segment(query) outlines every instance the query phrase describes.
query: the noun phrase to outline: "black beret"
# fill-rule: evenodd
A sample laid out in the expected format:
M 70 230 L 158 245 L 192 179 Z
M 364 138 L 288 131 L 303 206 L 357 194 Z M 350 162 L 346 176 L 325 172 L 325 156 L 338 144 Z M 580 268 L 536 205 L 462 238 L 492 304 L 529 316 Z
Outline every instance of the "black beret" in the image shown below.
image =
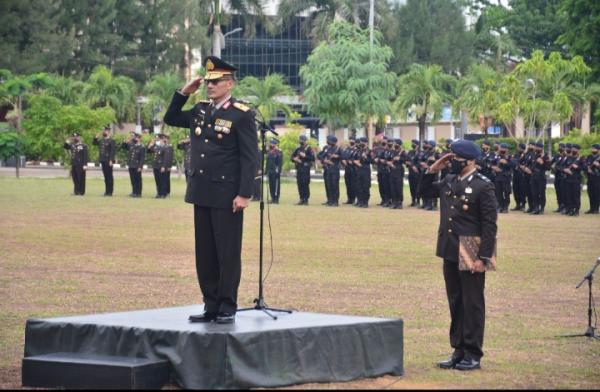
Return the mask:
M 572 147 L 572 143 L 566 143 L 565 146 L 567 149 L 571 149 Z
M 559 143 L 559 147 L 564 148 L 566 146 L 565 143 Z
M 597 149 L 599 149 L 600 151 L 600 144 L 594 144 L 593 143 L 592 148 Z
M 452 152 L 458 156 L 469 160 L 478 158 L 481 154 L 481 150 L 479 146 L 473 142 L 468 140 L 458 140 L 453 142 L 450 147 Z
M 484 140 L 482 143 L 482 145 L 486 145 L 491 146 L 491 142 L 488 140 Z
M 307 137 L 304 135 L 300 135 L 299 137 L 299 141 L 305 141 L 303 142 L 307 141 Z
M 436 146 L 436 142 L 433 140 L 429 140 L 428 143 L 430 146 L 434 147 Z
M 536 145 L 535 146 L 539 148 L 543 148 L 544 146 L 543 142 L 538 142 L 534 144 Z
M 504 149 L 508 149 L 509 147 L 507 143 L 500 143 L 500 148 Z
M 368 142 L 368 138 L 366 137 L 360 137 L 358 140 L 362 143 L 366 143 Z
M 412 139 L 411 143 L 414 144 L 419 144 L 419 140 L 415 139 Z
M 525 149 L 526 147 L 525 143 L 519 143 L 518 147 L 522 149 Z
M 581 148 L 582 147 L 578 144 L 572 144 L 572 149 L 575 149 L 580 150 Z
M 400 139 L 398 138 L 394 140 L 396 144 L 400 144 L 399 145 L 403 144 L 403 141 Z
M 327 138 L 327 140 L 328 142 L 337 143 L 338 140 L 336 136 L 332 135 L 328 135 Z

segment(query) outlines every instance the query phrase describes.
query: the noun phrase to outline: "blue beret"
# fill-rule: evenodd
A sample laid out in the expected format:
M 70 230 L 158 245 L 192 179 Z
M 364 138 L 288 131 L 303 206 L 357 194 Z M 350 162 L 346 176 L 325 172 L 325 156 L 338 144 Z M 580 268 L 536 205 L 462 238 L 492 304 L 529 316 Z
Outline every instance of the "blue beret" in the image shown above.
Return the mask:
M 338 140 L 336 136 L 334 135 L 328 135 L 327 138 L 327 142 L 336 143 L 337 143 Z
M 271 139 L 270 142 L 270 144 L 277 145 L 279 143 L 277 139 Z
M 572 148 L 572 144 L 570 143 L 566 143 L 565 146 L 566 148 L 571 149 Z
M 401 144 L 399 145 L 403 144 L 403 141 L 401 139 L 398 138 L 394 140 L 396 144 Z
M 482 143 L 482 145 L 486 145 L 491 146 L 491 145 L 490 141 L 486 139 L 486 141 L 485 139 Z
M 449 139 L 446 140 L 446 144 L 452 144 L 453 142 L 453 140 L 449 138 Z
M 299 141 L 307 141 L 307 137 L 304 135 L 300 135 L 299 137 Z
M 506 149 L 510 148 L 509 147 L 507 143 L 500 143 L 500 148 Z
M 559 143 L 559 147 L 562 148 L 566 147 L 565 146 L 565 143 Z
M 575 149 L 580 150 L 581 148 L 579 144 L 572 144 L 572 148 Z
M 433 140 L 429 140 L 428 143 L 430 146 L 434 147 L 436 146 L 436 142 Z
M 419 140 L 415 139 L 412 139 L 411 143 L 414 144 L 419 144 Z
M 545 145 L 541 142 L 537 142 L 536 144 L 535 142 L 535 146 L 539 148 L 543 148 L 544 146 Z
M 592 148 L 596 149 L 600 149 L 600 144 L 594 144 L 593 143 Z
M 468 140 L 458 140 L 453 142 L 450 147 L 452 152 L 458 156 L 469 160 L 478 158 L 481 154 L 481 150 L 479 146 L 473 142 Z
M 366 143 L 368 142 L 368 138 L 366 137 L 360 137 L 359 140 L 361 143 Z
M 382 138 L 382 140 L 387 140 L 388 139 L 387 136 L 384 135 Z
M 522 149 L 525 149 L 526 147 L 525 143 L 519 143 L 518 147 Z

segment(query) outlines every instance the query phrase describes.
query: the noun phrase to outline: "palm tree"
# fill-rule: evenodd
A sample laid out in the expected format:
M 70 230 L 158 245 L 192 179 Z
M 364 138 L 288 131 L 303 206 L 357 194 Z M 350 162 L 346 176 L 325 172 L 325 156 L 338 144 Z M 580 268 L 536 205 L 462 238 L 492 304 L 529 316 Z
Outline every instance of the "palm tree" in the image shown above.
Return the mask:
M 421 141 L 425 139 L 426 126 L 428 121 L 435 121 L 441 113 L 443 104 L 451 101 L 455 80 L 452 76 L 443 72 L 442 68 L 438 65 L 431 65 L 427 66 L 419 64 L 412 64 L 407 74 L 401 75 L 398 81 L 398 94 L 393 104 L 394 110 L 400 113 L 401 117 L 406 118 L 409 111 L 415 112 L 419 128 L 419 138 Z
M 96 107 L 105 106 L 113 108 L 117 115 L 117 119 L 121 124 L 126 118 L 127 114 L 131 112 L 135 104 L 135 84 L 133 80 L 124 76 L 113 76 L 112 71 L 101 65 L 95 68 L 89 78 L 83 92 L 84 99 L 88 104 Z
M 486 134 L 488 123 L 493 120 L 495 111 L 497 107 L 497 91 L 501 79 L 499 74 L 495 70 L 484 64 L 474 64 L 469 69 L 464 78 L 459 82 L 457 92 L 457 98 L 454 105 L 457 109 L 467 112 L 472 121 L 479 123 L 481 128 L 482 133 Z
M 161 112 L 165 111 L 172 97 L 174 91 L 182 86 L 184 83 L 179 74 L 166 72 L 162 74 L 156 75 L 145 85 L 144 90 L 149 99 L 148 103 L 143 107 L 144 118 L 151 120 L 157 117 L 162 118 Z
M 69 77 L 57 76 L 51 76 L 52 84 L 44 91 L 49 95 L 59 99 L 64 105 L 71 105 L 80 103 L 82 96 L 83 90 L 85 87 L 85 83 L 81 81 Z
M 277 99 L 277 97 L 288 96 L 294 95 L 294 92 L 290 86 L 285 83 L 282 75 L 278 74 L 269 74 L 262 80 L 252 76 L 243 78 L 237 88 L 237 94 L 246 98 L 255 106 L 260 113 L 264 121 L 267 122 L 281 110 L 288 118 L 292 113 L 291 107 Z

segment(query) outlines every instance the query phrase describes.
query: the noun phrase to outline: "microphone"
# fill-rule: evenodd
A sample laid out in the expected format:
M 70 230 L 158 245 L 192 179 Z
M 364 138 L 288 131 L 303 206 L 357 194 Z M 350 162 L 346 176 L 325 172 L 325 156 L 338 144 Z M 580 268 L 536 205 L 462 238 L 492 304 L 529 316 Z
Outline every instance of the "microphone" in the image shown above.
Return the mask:
M 578 288 L 587 280 L 591 279 L 593 274 L 594 274 L 595 270 L 600 264 L 600 256 L 596 261 L 595 265 L 592 268 L 584 277 L 580 283 L 575 287 Z

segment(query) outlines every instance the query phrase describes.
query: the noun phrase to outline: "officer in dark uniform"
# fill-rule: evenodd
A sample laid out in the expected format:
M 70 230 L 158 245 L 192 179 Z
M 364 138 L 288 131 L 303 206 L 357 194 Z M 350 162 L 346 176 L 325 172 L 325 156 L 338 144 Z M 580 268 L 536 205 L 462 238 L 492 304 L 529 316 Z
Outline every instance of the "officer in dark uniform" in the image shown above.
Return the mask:
M 105 184 L 105 191 L 104 196 L 112 196 L 113 192 L 114 179 L 113 178 L 113 164 L 115 160 L 116 148 L 116 142 L 110 136 L 110 128 L 105 127 L 102 133 L 102 138 L 96 136 L 93 140 L 93 144 L 98 146 L 99 150 L 99 161 L 101 165 Z
M 423 143 L 423 154 L 421 154 L 419 164 L 420 168 L 419 189 L 419 195 L 423 201 L 423 209 L 430 211 L 437 210 L 437 196 L 435 190 L 430 185 L 439 178 L 439 173 L 431 173 L 428 171 L 429 167 L 439 159 L 439 156 L 435 150 L 436 144 L 435 140 L 428 140 Z
M 565 143 L 559 143 L 558 152 L 554 154 L 550 162 L 550 169 L 554 176 L 554 181 L 553 183 L 556 195 L 557 202 L 558 208 L 553 212 L 560 213 L 565 209 L 564 194 L 564 174 L 562 170 L 564 161 L 566 157 L 565 148 L 566 147 Z
M 447 139 L 445 142 L 445 146 L 440 155 L 440 157 L 441 157 L 447 154 L 451 153 L 451 151 L 450 147 L 453 142 L 453 140 L 451 139 Z M 440 178 L 444 178 L 448 173 L 449 175 L 449 170 L 450 169 L 446 168 L 442 170 L 440 174 Z
M 368 147 L 368 139 L 365 137 L 360 137 L 358 145 L 358 149 L 355 158 L 354 163 L 357 168 L 357 202 L 356 206 L 360 208 L 368 208 L 369 198 L 370 200 L 371 176 L 371 163 L 374 161 L 370 150 Z
M 346 189 L 347 201 L 343 204 L 354 204 L 356 200 L 356 168 L 353 163 L 353 156 L 356 150 L 355 143 L 355 137 L 351 136 L 349 138 L 349 144 L 341 152 L 341 162 L 344 168 L 344 180 Z
M 186 179 L 186 183 L 189 178 L 189 172 L 191 168 L 191 142 L 189 137 L 183 139 L 178 142 L 177 147 L 178 149 L 183 151 L 184 155 L 184 171 Z
M 549 160 L 544 151 L 544 144 L 538 141 L 535 145 L 534 153 L 530 162 L 531 178 L 530 182 L 532 199 L 531 200 L 531 207 L 532 211 L 529 213 L 536 215 L 543 214 L 544 212 L 546 201 L 546 187 L 547 183 L 546 176 L 546 172 L 549 167 Z
M 381 201 L 380 201 L 379 205 L 383 207 L 388 207 L 391 203 L 391 198 L 389 190 L 389 177 L 390 169 L 387 164 L 388 144 L 388 139 L 384 136 L 377 146 L 374 147 L 372 153 L 377 171 L 377 175 L 378 189 Z
M 475 161 L 481 154 L 480 148 L 473 142 L 459 139 L 451 145 L 452 154 L 447 154 L 437 161 L 429 168 L 429 172 L 438 172 L 448 165 L 450 174 L 434 184 L 439 193 L 440 203 L 440 224 L 437 245 L 436 256 L 443 258 L 444 277 L 451 318 L 450 333 L 450 345 L 455 350 L 449 359 L 440 363 L 440 367 L 445 369 L 472 370 L 480 368 L 484 335 L 485 315 L 485 299 L 484 294 L 486 265 L 490 264 L 495 252 L 497 227 L 497 201 L 493 183 L 486 177 L 477 172 Z M 470 271 L 459 270 L 459 242 L 461 236 L 475 236 L 480 238 L 480 244 L 475 263 Z
M 161 169 L 161 180 L 163 187 L 163 198 L 166 198 L 170 193 L 171 187 L 170 176 L 174 158 L 174 151 L 173 147 L 170 143 L 170 139 L 169 135 L 163 135 L 164 151 L 164 157 L 163 166 Z
M 591 154 L 586 158 L 586 169 L 588 192 L 588 196 L 590 204 L 590 209 L 585 214 L 599 214 L 600 200 L 600 144 L 592 144 Z
M 266 157 L 266 169 L 268 177 L 271 202 L 275 204 L 279 204 L 280 192 L 280 179 L 283 162 L 283 153 L 278 147 L 278 139 L 271 139 L 269 150 Z
M 408 171 L 408 179 L 411 196 L 411 202 L 410 207 L 419 206 L 418 185 L 420 172 L 418 163 L 419 157 L 421 153 L 420 144 L 419 140 L 415 139 L 411 140 L 411 145 L 412 149 L 408 153 L 407 167 Z
M 312 149 L 307 142 L 308 138 L 304 135 L 300 135 L 299 140 L 300 146 L 295 149 L 292 155 L 291 160 L 295 163 L 296 171 L 296 176 L 299 195 L 299 202 L 295 205 L 308 205 L 308 201 L 310 197 L 310 171 L 312 164 L 315 160 L 315 155 Z
M 74 191 L 73 195 L 78 196 L 83 196 L 85 193 L 85 187 L 87 164 L 89 160 L 88 148 L 87 145 L 81 142 L 81 137 L 78 133 L 74 133 L 73 136 L 64 143 L 63 147 L 70 152 L 71 158 L 71 174 L 74 185 Z
M 485 176 L 493 182 L 494 181 L 493 177 L 494 175 L 491 168 L 491 164 L 493 160 L 493 156 L 494 154 L 491 149 L 491 142 L 488 140 L 484 140 L 481 145 L 482 153 L 476 163 L 477 168 L 479 173 Z
M 230 94 L 235 82 L 234 73 L 237 69 L 216 57 L 210 56 L 205 60 L 206 75 L 193 80 L 174 95 L 164 118 L 165 124 L 189 129 L 192 149 L 190 174 L 185 197 L 186 202 L 194 204 L 195 241 L 197 273 L 204 300 L 205 314 L 190 316 L 190 322 L 206 322 L 215 321 L 222 324 L 234 323 L 237 309 L 237 296 L 241 275 L 241 261 L 243 218 L 243 211 L 249 204 L 252 193 L 252 184 L 258 163 L 256 153 L 258 142 L 254 116 L 250 108 L 236 101 Z M 211 101 L 201 101 L 188 111 L 181 110 L 190 95 L 198 90 L 202 82 L 206 83 L 207 94 Z
M 572 144 L 572 153 L 565 161 L 563 171 L 565 175 L 564 183 L 565 183 L 566 210 L 565 214 L 569 216 L 578 216 L 581 202 L 581 191 L 582 175 L 585 171 L 585 160 L 579 155 L 580 147 L 578 144 Z
M 262 154 L 260 146 L 257 150 L 257 162 L 259 162 L 254 179 L 253 186 L 253 191 L 251 201 L 260 201 L 262 192 L 261 185 L 261 180 L 263 172 L 261 167 L 260 162 L 262 162 Z
M 408 157 L 403 148 L 401 139 L 395 139 L 393 149 L 388 156 L 388 165 L 390 168 L 390 187 L 392 202 L 389 208 L 396 209 L 403 209 L 403 190 L 405 170 L 405 164 Z
M 531 190 L 531 184 L 532 166 L 534 158 L 535 152 L 534 153 L 535 146 L 535 142 L 528 142 L 527 148 L 525 152 L 522 156 L 519 162 L 519 167 L 522 173 L 523 173 L 522 180 L 523 191 L 525 192 L 525 197 L 527 202 L 528 208 L 522 210 L 526 213 L 531 213 L 534 211 L 533 206 L 533 198 Z
M 137 133 L 132 133 L 132 136 L 122 143 L 121 148 L 128 150 L 128 159 L 127 163 L 132 189 L 130 197 L 139 198 L 142 194 L 142 173 L 145 157 L 146 148 L 141 143 L 141 135 Z
M 526 194 L 524 190 L 523 183 L 523 173 L 520 167 L 519 163 L 523 157 L 525 153 L 526 145 L 523 143 L 519 143 L 517 147 L 516 153 L 511 156 L 511 161 L 513 168 L 513 193 L 515 201 L 515 207 L 510 210 L 515 211 L 522 211 L 526 203 Z
M 325 169 L 324 174 L 324 179 L 327 192 L 327 201 L 324 205 L 336 207 L 339 205 L 339 197 L 340 193 L 339 190 L 340 168 L 340 149 L 337 145 L 338 140 L 336 136 L 332 135 L 327 135 L 327 148 L 323 157 L 323 164 Z
M 155 138 L 148 144 L 147 149 L 148 153 L 152 154 L 153 158 L 153 166 L 152 164 L 156 188 L 156 193 L 155 198 L 162 198 L 164 186 L 162 181 L 164 176 L 161 176 L 161 168 L 163 168 L 165 150 L 163 145 L 162 134 L 157 134 Z
M 499 150 L 491 164 L 491 168 L 494 173 L 496 194 L 500 213 L 508 213 L 508 208 L 510 203 L 511 185 L 513 167 L 513 163 L 508 155 L 508 144 L 504 143 L 500 143 Z

